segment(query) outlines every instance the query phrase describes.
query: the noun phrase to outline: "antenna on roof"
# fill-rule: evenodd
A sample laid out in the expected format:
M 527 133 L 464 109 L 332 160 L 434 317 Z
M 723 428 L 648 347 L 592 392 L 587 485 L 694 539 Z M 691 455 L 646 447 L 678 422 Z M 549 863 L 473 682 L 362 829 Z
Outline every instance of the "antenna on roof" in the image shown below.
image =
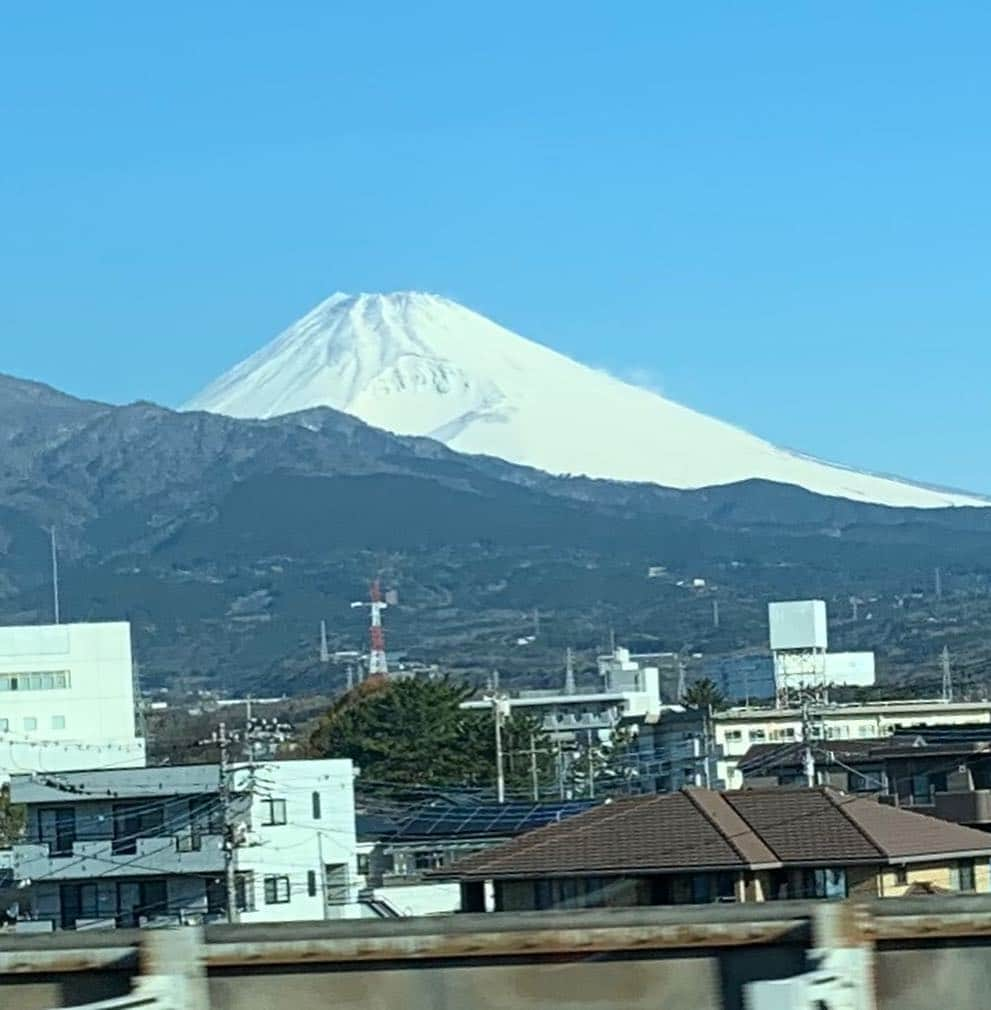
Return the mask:
M 57 626 L 60 622 L 59 578 L 56 538 L 56 531 L 54 525 L 50 531 L 51 555 L 54 622 Z

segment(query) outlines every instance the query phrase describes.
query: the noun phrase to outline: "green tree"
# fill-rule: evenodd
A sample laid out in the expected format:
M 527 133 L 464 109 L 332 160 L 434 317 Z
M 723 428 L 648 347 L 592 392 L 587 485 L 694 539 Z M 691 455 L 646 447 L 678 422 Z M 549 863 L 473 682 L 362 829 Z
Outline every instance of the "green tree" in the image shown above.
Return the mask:
M 11 804 L 9 786 L 5 785 L 0 790 L 0 847 L 9 846 L 23 835 L 25 824 L 25 811 L 23 806 Z
M 490 711 L 465 711 L 459 706 L 473 694 L 472 688 L 446 678 L 389 680 L 380 677 L 364 682 L 336 702 L 321 720 L 309 739 L 309 751 L 315 756 L 352 758 L 366 783 L 385 785 L 401 792 L 404 787 L 428 785 L 454 787 L 494 787 L 496 779 L 494 714 Z M 536 752 L 538 785 L 548 786 L 554 760 L 546 736 L 536 721 L 520 714 L 503 720 L 502 739 L 507 792 L 524 794 L 530 790 L 532 777 L 531 748 Z
M 727 707 L 727 699 L 715 683 L 710 678 L 703 678 L 692 684 L 685 692 L 684 703 L 690 707 L 699 708 L 711 708 L 715 710 Z

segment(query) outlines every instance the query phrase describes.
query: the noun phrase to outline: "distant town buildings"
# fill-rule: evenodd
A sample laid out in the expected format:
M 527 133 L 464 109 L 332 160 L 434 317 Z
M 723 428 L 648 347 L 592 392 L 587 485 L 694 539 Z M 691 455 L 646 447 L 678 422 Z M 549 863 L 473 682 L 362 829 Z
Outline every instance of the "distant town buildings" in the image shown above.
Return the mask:
M 693 785 L 733 789 L 745 784 L 738 765 L 754 744 L 797 744 L 803 741 L 803 711 L 799 708 L 736 707 L 710 713 L 702 709 L 669 710 L 645 719 L 637 728 L 637 763 L 642 791 L 665 791 Z M 991 702 L 946 703 L 940 700 L 878 702 L 867 704 L 828 704 L 811 706 L 807 713 L 812 741 L 826 748 L 830 741 L 877 740 L 917 728 L 991 723 Z
M 603 688 L 595 690 L 529 690 L 506 696 L 509 712 L 523 712 L 539 719 L 544 730 L 554 738 L 570 740 L 577 735 L 596 734 L 596 739 L 607 736 L 625 719 L 641 720 L 649 716 L 659 716 L 663 707 L 661 699 L 660 671 L 657 665 L 644 665 L 625 648 L 616 648 L 612 653 L 598 658 L 598 668 Z M 491 700 L 475 698 L 463 703 L 462 708 L 469 710 L 483 710 L 491 707 Z

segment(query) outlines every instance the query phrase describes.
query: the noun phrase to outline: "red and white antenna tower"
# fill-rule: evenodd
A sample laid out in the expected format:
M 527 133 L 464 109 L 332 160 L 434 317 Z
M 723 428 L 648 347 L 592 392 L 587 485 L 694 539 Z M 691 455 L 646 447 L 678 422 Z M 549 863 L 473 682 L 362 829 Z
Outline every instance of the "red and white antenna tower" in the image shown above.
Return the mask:
M 371 583 L 369 601 L 356 601 L 351 604 L 352 608 L 368 607 L 370 612 L 370 646 L 368 671 L 370 676 L 378 674 L 383 675 L 388 673 L 384 634 L 381 613 L 389 605 L 383 600 L 378 578 Z

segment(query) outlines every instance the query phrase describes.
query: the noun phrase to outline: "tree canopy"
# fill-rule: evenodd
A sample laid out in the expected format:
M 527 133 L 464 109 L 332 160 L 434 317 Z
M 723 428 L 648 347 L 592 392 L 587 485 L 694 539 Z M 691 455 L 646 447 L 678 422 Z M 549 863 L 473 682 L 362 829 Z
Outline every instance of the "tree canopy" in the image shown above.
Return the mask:
M 685 692 L 684 703 L 690 707 L 719 709 L 727 707 L 727 700 L 725 696 L 715 683 L 709 678 L 703 678 L 692 684 Z
M 309 751 L 319 757 L 350 757 L 360 770 L 362 782 L 396 788 L 428 785 L 445 787 L 494 788 L 496 776 L 493 712 L 464 710 L 459 706 L 473 694 L 472 688 L 447 678 L 371 679 L 340 698 L 320 721 L 309 740 Z M 503 721 L 502 734 L 507 791 L 524 794 L 532 788 L 532 760 L 537 762 L 538 786 L 549 787 L 554 762 L 550 744 L 536 720 L 517 713 Z
M 25 809 L 21 806 L 15 805 L 10 802 L 9 786 L 5 785 L 0 790 L 0 847 L 8 846 L 21 837 L 24 831 L 25 823 Z

